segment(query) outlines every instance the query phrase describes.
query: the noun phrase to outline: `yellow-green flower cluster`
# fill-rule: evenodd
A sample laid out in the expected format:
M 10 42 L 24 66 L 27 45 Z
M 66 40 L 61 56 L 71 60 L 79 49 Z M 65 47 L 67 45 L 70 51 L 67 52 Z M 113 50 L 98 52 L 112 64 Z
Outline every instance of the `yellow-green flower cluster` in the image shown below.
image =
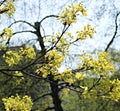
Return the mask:
M 90 96 L 88 94 L 88 87 L 86 86 L 81 86 L 80 86 L 82 90 L 83 88 L 83 90 L 82 94 L 84 98 L 89 98 Z
M 52 37 L 52 43 L 54 44 L 58 41 L 59 41 L 56 46 L 56 50 L 62 54 L 64 57 L 68 52 L 68 48 L 69 50 L 70 43 L 72 39 L 71 37 L 68 37 L 68 33 L 64 33 L 66 34 L 60 38 L 59 38 L 61 35 L 61 33 L 57 33 L 56 35 Z
M 112 63 L 110 62 L 110 58 L 108 54 L 105 52 L 98 52 L 98 56 L 97 54 L 98 58 L 97 56 L 98 59 L 95 59 L 92 55 L 85 53 L 83 57 L 80 58 L 81 61 L 82 59 L 82 64 L 81 62 L 80 67 L 84 68 L 84 70 L 88 70 L 88 69 L 93 71 L 95 73 L 100 75 L 101 76 L 109 76 L 109 72 L 113 72 L 114 71 L 114 67 Z
M 69 83 L 69 85 L 73 84 L 74 82 L 73 76 L 72 72 L 68 69 L 64 70 L 64 71 L 61 75 L 60 73 L 61 80 L 65 81 L 65 82 Z
M 55 50 L 52 50 L 48 53 L 47 54 L 45 57 L 48 62 L 50 61 L 50 63 L 52 66 L 56 66 L 58 69 L 61 65 L 61 61 L 62 63 L 64 59 L 60 53 Z M 52 62 L 52 63 L 51 64 L 51 62 Z
M 25 48 L 21 47 L 19 52 L 21 56 L 25 57 L 27 59 L 33 59 L 37 56 L 36 55 L 34 48 L 29 46 L 25 46 Z
M 73 35 L 71 32 L 66 32 L 66 35 L 70 37 L 72 40 L 74 36 Z
M 77 18 L 78 12 L 81 12 L 84 17 L 85 15 L 86 17 L 87 13 L 85 9 L 81 3 L 80 3 L 76 5 L 69 5 L 67 6 L 69 7 L 62 11 L 62 12 L 58 18 L 59 21 L 60 19 L 62 23 L 65 24 L 70 25 L 72 23 L 76 22 Z
M 111 81 L 110 80 L 111 85 L 110 92 L 109 91 L 110 97 L 109 98 L 115 101 L 119 101 L 120 99 L 120 80 L 116 79 Z
M 64 57 L 68 52 L 70 45 L 70 41 L 69 40 L 71 39 L 64 37 L 63 36 L 60 40 L 59 44 L 57 44 L 56 49 L 60 52 L 61 52 Z M 68 39 L 68 40 L 67 41 L 67 39 Z
M 40 72 L 45 79 L 47 76 L 47 75 L 51 74 L 55 75 L 57 72 L 57 68 L 59 68 L 60 67 L 62 62 L 63 62 L 64 58 L 60 53 L 55 50 L 52 50 L 46 54 L 45 58 L 45 62 L 41 67 L 41 65 L 37 67 L 39 68 L 35 71 L 39 74 Z
M 120 80 L 116 79 L 110 80 L 108 77 L 107 79 L 103 78 L 99 81 L 99 84 L 95 86 L 96 87 L 91 86 L 92 88 L 90 91 L 89 88 L 86 86 L 79 86 L 83 89 L 83 93 L 82 94 L 85 99 L 91 98 L 94 99 L 92 98 L 96 99 L 98 96 L 102 98 L 103 99 L 110 99 L 110 100 L 118 102 L 120 99 Z
M 84 75 L 81 73 L 77 72 L 75 75 L 75 78 L 78 80 L 83 80 L 84 79 Z
M 3 42 L 7 40 L 12 37 L 12 35 L 13 33 L 11 28 L 4 28 L 3 32 L 0 34 L 2 39 L 2 43 Z
M 6 63 L 10 66 L 17 65 L 21 59 L 21 56 L 17 53 L 19 52 L 13 51 L 7 51 L 5 55 L 3 56 L 5 59 Z
M 15 11 L 15 6 L 13 5 L 13 1 L 15 0 L 10 0 L 10 2 L 9 0 L 3 8 L 0 8 L 0 14 L 5 12 L 5 14 L 6 12 L 8 16 L 9 16 L 10 18 L 11 14 L 12 16 Z
M 22 73 L 19 71 L 15 71 L 13 78 L 15 75 L 16 83 L 17 85 L 21 83 L 21 82 L 24 78 Z M 16 77 L 17 75 L 17 79 Z
M 84 79 L 84 75 L 83 74 L 78 72 L 74 74 L 73 74 L 71 70 L 67 69 L 65 69 L 64 72 L 57 75 L 56 74 L 54 78 L 57 79 L 61 80 L 68 83 L 70 85 L 72 85 L 76 80 L 80 80 L 79 81 Z
M 15 71 L 15 74 L 13 75 L 19 76 L 23 76 L 23 74 L 19 71 Z
M 85 40 L 88 35 L 90 38 L 93 38 L 93 35 L 95 31 L 93 27 L 91 25 L 87 24 L 86 26 L 85 24 L 83 31 L 79 31 L 75 32 L 77 33 L 77 39 L 84 40 Z
M 6 45 L 1 44 L 0 47 L 0 52 L 2 50 L 6 50 Z
M 11 67 L 15 65 L 19 64 L 20 61 L 25 58 L 27 60 L 31 59 L 35 59 L 36 55 L 36 54 L 33 47 L 26 46 L 25 48 L 22 48 L 18 51 L 20 52 L 10 50 L 6 52 L 3 56 L 5 58 L 5 62 Z
M 70 91 L 70 89 L 69 88 L 66 88 L 62 89 L 63 94 L 66 96 L 67 96 Z
M 96 99 L 97 97 L 97 90 L 93 89 L 95 90 L 92 90 L 88 92 L 88 90 L 84 90 L 82 94 L 85 100 L 86 99 L 90 99 L 88 98 Z M 87 87 L 86 86 L 86 88 L 87 88 Z
M 109 79 L 101 79 L 100 84 L 99 82 L 99 86 L 96 86 L 96 88 L 98 93 L 96 94 L 101 95 L 102 98 L 105 99 L 110 99 L 117 102 L 120 100 L 120 80 L 116 79 L 111 80 Z
M 8 98 L 3 98 L 2 100 L 5 106 L 6 111 L 30 111 L 32 107 L 33 103 L 30 97 L 26 96 L 23 96 L 21 99 L 17 94 L 16 98 L 15 96 L 12 96 Z

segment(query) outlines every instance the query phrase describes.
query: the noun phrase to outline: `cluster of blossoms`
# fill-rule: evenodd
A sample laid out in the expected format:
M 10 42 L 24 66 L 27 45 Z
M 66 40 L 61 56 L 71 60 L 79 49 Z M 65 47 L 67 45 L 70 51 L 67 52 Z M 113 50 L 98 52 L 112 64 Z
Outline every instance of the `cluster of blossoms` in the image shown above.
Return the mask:
M 66 82 L 70 84 L 69 85 L 73 84 L 74 82 L 73 76 L 72 72 L 68 69 L 64 70 L 64 71 L 60 76 L 59 78 L 62 78 L 60 79 Z
M 17 94 L 15 98 L 15 96 L 12 96 L 8 98 L 3 98 L 2 100 L 4 104 L 5 108 L 6 111 L 30 111 L 32 108 L 33 103 L 30 97 L 26 96 L 23 96 L 21 99 Z M 13 65 L 17 65 L 20 61 L 22 57 L 19 53 L 21 52 L 13 51 L 10 50 L 6 52 L 3 56 L 3 59 L 4 57 L 6 62 L 11 68 Z M 0 7 L 0 14 L 6 13 L 9 17 L 15 12 L 15 6 L 13 4 L 14 0 L 10 0 L 6 1 L 6 3 L 4 7 Z M 0 38 L 3 44 L 0 45 L 0 50 L 6 50 L 6 45 L 5 47 L 4 42 L 11 38 L 12 36 L 12 29 L 10 28 L 4 28 L 3 32 L 0 34 Z M 29 48 L 25 49 L 27 50 L 27 58 L 33 58 L 35 55 L 33 48 Z M 23 74 L 21 72 L 17 71 L 13 74 L 16 76 L 23 76 Z
M 109 72 L 114 72 L 114 67 L 110 60 L 110 59 L 109 55 L 105 52 L 98 52 L 98 56 L 96 60 L 92 55 L 85 53 L 84 52 L 84 56 L 79 59 L 83 62 L 80 64 L 81 69 L 82 68 L 84 68 L 84 70 L 91 70 L 95 73 L 100 75 L 101 76 L 109 76 Z
M 85 40 L 88 35 L 91 39 L 92 38 L 95 31 L 93 27 L 91 25 L 87 24 L 86 26 L 85 24 L 83 31 L 79 31 L 75 32 L 77 33 L 77 39 L 84 40 Z
M 36 55 L 34 48 L 29 46 L 25 46 L 25 48 L 21 47 L 19 53 L 19 54 L 25 58 L 26 59 L 33 59 L 37 56 Z
M 2 44 L 0 46 L 0 52 L 2 50 L 6 50 L 6 45 Z
M 70 70 L 68 69 L 66 69 L 63 71 L 64 72 L 57 75 L 56 74 L 54 78 L 60 80 L 61 80 L 69 84 L 70 85 L 71 85 L 77 81 L 80 81 L 84 79 L 84 74 L 79 72 L 74 73 Z
M 0 38 L 2 42 L 2 44 L 0 46 L 0 50 L 6 50 L 6 45 L 3 43 L 5 42 L 11 38 L 13 33 L 12 29 L 10 28 L 4 28 L 1 34 L 0 33 Z
M 118 102 L 120 99 L 120 81 L 117 79 L 112 80 L 108 79 L 104 79 L 104 78 L 100 80 L 99 85 L 96 85 L 95 88 L 94 88 L 90 90 L 89 89 L 87 86 L 82 87 L 82 86 L 80 87 L 84 89 L 82 90 L 84 90 L 82 94 L 83 94 L 83 97 L 87 99 L 88 98 L 92 98 L 90 97 L 97 99 L 98 96 L 102 98 L 103 99 L 108 99 Z
M 12 14 L 13 16 L 13 12 L 14 13 L 16 9 L 14 5 L 13 4 L 14 0 L 9 0 L 4 7 L 0 8 L 0 14 L 5 13 L 10 17 Z
M 58 20 L 62 20 L 60 21 L 64 24 L 70 25 L 72 23 L 76 22 L 78 13 L 81 12 L 84 17 L 85 15 L 86 17 L 87 13 L 85 9 L 81 3 L 80 3 L 76 5 L 69 5 L 67 9 L 66 7 L 65 11 L 64 9 L 60 15 L 59 14 Z
M 111 84 L 110 87 L 111 85 L 109 94 L 110 95 L 109 98 L 113 100 L 118 102 L 120 98 L 120 80 L 116 79 L 115 80 L 111 80 L 110 83 Z
M 7 51 L 5 55 L 2 57 L 4 57 L 6 62 L 10 67 L 14 65 L 16 65 L 20 62 L 21 58 L 18 53 L 19 52 L 13 51 Z
M 3 32 L 0 34 L 1 38 L 2 38 L 2 42 L 6 41 L 7 40 L 12 37 L 12 29 L 10 28 L 4 28 Z
M 52 47 L 54 44 L 56 44 L 55 50 L 56 49 L 56 51 L 57 51 L 62 54 L 61 55 L 65 56 L 68 52 L 72 40 L 72 37 L 70 37 L 68 35 L 69 32 L 67 32 L 64 34 L 65 35 L 60 38 L 61 35 L 61 33 L 59 32 L 57 33 L 54 36 L 52 36 L 52 38 L 49 37 L 47 38 L 46 39 L 45 42 L 48 43 L 50 42 Z M 58 42 L 58 43 L 57 42 Z M 56 43 L 57 43 L 57 44 Z M 49 44 L 50 45 L 50 44 Z
M 3 57 L 5 58 L 6 63 L 10 66 L 16 65 L 19 64 L 20 60 L 22 60 L 24 57 L 26 60 L 33 59 L 36 57 L 36 54 L 33 47 L 26 46 L 25 48 L 20 48 L 19 52 L 15 51 L 13 51 L 11 50 L 6 52 Z
M 19 85 L 24 79 L 23 73 L 19 72 L 21 71 L 16 71 L 12 74 L 14 75 L 13 79 L 14 78 L 16 82 L 16 85 Z M 16 77 L 17 77 L 17 78 L 16 79 Z
M 45 79 L 47 76 L 48 75 L 52 73 L 54 76 L 56 74 L 58 70 L 56 69 L 60 67 L 62 62 L 63 62 L 64 58 L 60 53 L 55 50 L 51 50 L 50 52 L 46 54 L 44 64 L 38 65 L 38 70 L 37 68 L 36 73 L 41 74 L 42 74 L 42 75 Z
M 15 96 L 12 96 L 8 98 L 3 98 L 2 100 L 5 106 L 6 111 L 30 111 L 32 107 L 33 103 L 30 97 L 26 96 L 23 96 L 21 99 L 17 94 L 16 98 Z
M 9 17 L 12 16 L 15 11 L 15 6 L 13 4 L 14 0 L 11 0 L 7 1 L 7 2 L 4 7 L 0 6 L 0 15 L 4 13 L 6 13 Z M 6 45 L 5 47 L 4 42 L 8 40 L 8 39 L 12 37 L 12 29 L 10 28 L 4 28 L 2 33 L 0 35 L 1 40 L 3 44 L 0 45 L 0 50 L 6 50 Z
M 66 32 L 66 35 L 69 37 L 69 39 L 74 40 L 75 39 L 76 40 L 77 39 L 77 40 L 85 40 L 89 36 L 90 38 L 93 38 L 93 35 L 94 35 L 95 31 L 94 27 L 91 26 L 90 24 L 88 24 L 84 26 L 83 30 L 80 30 L 80 31 L 76 31 L 75 35 L 70 32 Z M 73 43 L 69 40 L 69 42 Z M 67 39 L 68 39 L 68 38 Z

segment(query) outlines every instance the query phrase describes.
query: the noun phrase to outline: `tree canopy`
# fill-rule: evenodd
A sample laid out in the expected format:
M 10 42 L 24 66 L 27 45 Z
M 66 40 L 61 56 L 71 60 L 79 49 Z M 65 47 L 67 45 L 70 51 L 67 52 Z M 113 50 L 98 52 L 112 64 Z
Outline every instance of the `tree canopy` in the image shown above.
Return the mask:
M 79 16 L 87 16 L 87 12 L 82 3 L 76 4 L 70 4 L 58 15 L 49 15 L 38 21 L 33 24 L 23 20 L 16 21 L 6 28 L 4 28 L 0 35 L 0 84 L 1 82 L 0 97 L 1 101 L 0 102 L 1 110 L 12 111 L 46 111 L 50 110 L 59 111 L 80 111 L 89 110 L 87 111 L 96 110 L 102 110 L 106 104 L 107 108 L 108 106 L 115 103 L 119 103 L 120 95 L 120 81 L 118 77 L 114 77 L 115 68 L 109 55 L 108 50 L 113 41 L 116 36 L 117 30 L 117 18 L 120 13 L 117 14 L 115 22 L 116 24 L 116 30 L 112 40 L 109 43 L 106 48 L 103 52 L 99 51 L 94 54 L 90 54 L 84 51 L 82 54 L 77 57 L 76 68 L 71 67 L 67 67 L 64 69 L 61 68 L 63 64 L 70 64 L 65 62 L 66 58 L 69 56 L 69 52 L 74 43 L 85 41 L 87 38 L 94 39 L 95 28 L 88 24 L 84 25 L 82 30 L 77 30 L 73 33 L 71 27 L 75 29 L 74 24 L 78 24 L 77 23 Z M 39 49 L 33 45 L 24 44 L 20 46 L 10 46 L 9 44 L 13 36 L 19 33 L 27 33 L 27 32 L 31 33 L 35 35 L 39 44 Z M 46 27 L 42 28 L 42 23 L 49 18 L 52 18 L 60 24 L 62 25 L 62 29 L 54 35 L 46 35 L 42 33 Z M 13 15 L 15 11 L 14 0 L 3 0 L 0 4 L 0 11 L 1 17 L 4 13 L 8 15 L 8 18 Z M 18 31 L 13 33 L 12 26 L 18 23 L 26 24 L 34 29 L 31 30 Z M 94 107 L 95 108 L 90 107 L 92 102 Z M 72 99 L 73 104 L 69 103 Z M 86 109 L 85 105 L 88 106 Z M 103 101 L 105 104 L 102 104 Z

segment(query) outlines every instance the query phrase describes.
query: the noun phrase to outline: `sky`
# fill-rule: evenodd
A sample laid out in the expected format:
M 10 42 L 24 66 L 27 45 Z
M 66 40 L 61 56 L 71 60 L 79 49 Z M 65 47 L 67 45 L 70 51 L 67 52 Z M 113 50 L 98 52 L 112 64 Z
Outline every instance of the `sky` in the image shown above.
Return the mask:
M 1 29 L 8 26 L 15 21 L 19 20 L 23 20 L 32 23 L 30 24 L 34 24 L 34 22 L 39 21 L 45 16 L 54 14 L 55 15 L 59 15 L 62 10 L 69 4 L 75 4 L 81 2 L 82 2 L 85 7 L 89 16 L 85 17 L 80 16 L 77 23 L 72 25 L 71 28 L 72 31 L 78 30 L 83 28 L 83 26 L 89 23 L 90 24 L 94 27 L 96 32 L 95 31 L 94 38 L 92 39 L 88 38 L 84 41 L 77 43 L 73 46 L 70 49 L 70 54 L 81 54 L 81 52 L 85 51 L 92 52 L 95 50 L 100 50 L 104 51 L 107 45 L 112 38 L 114 34 L 115 30 L 115 18 L 117 13 L 120 12 L 120 4 L 119 0 L 71 0 L 23 0 L 16 0 L 15 4 L 16 8 L 16 11 L 14 15 L 9 19 L 8 18 L 5 22 L 6 16 L 2 16 L 1 18 L 0 25 Z M 52 18 L 53 19 L 48 19 L 42 24 L 44 28 L 46 35 L 52 35 L 61 30 L 61 26 L 59 22 Z M 28 33 L 24 33 L 26 34 L 18 34 L 14 36 L 11 40 L 11 45 L 19 45 L 30 39 L 36 39 L 35 35 Z M 120 14 L 117 21 L 118 23 L 118 31 L 117 36 L 114 41 L 111 47 L 115 48 L 120 51 L 120 44 L 119 46 L 120 38 Z M 12 26 L 14 32 L 21 30 L 34 30 L 26 25 L 18 24 L 16 24 Z M 35 44 L 35 42 L 37 47 L 37 44 L 34 40 L 30 43 Z

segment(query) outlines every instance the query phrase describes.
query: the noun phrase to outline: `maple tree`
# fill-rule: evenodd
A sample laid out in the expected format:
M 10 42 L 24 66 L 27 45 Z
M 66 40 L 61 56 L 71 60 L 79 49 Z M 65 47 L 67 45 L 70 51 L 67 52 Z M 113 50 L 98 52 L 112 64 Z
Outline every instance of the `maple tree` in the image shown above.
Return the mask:
M 31 77 L 41 81 L 43 80 L 49 84 L 49 92 L 45 93 L 41 97 L 35 98 L 30 97 L 25 94 L 19 96 L 17 93 L 13 95 L 9 95 L 9 97 L 3 97 L 2 100 L 5 106 L 6 111 L 13 111 L 17 110 L 22 111 L 30 111 L 32 108 L 32 104 L 34 107 L 34 103 L 38 99 L 44 97 L 49 96 L 53 99 L 50 102 L 54 103 L 46 106 L 48 107 L 43 111 L 51 110 L 60 111 L 64 111 L 62 103 L 66 100 L 61 96 L 65 94 L 69 95 L 70 91 L 76 92 L 80 95 L 83 100 L 90 99 L 97 99 L 98 97 L 104 100 L 119 101 L 120 97 L 120 83 L 119 79 L 111 79 L 111 77 L 114 73 L 114 67 L 107 52 L 99 52 L 94 56 L 85 52 L 79 58 L 78 63 L 78 67 L 75 69 L 71 68 L 67 68 L 60 73 L 58 69 L 62 66 L 62 64 L 65 60 L 66 56 L 68 56 L 69 50 L 73 43 L 85 40 L 88 37 L 93 38 L 95 30 L 90 24 L 85 25 L 82 30 L 78 30 L 74 33 L 68 29 L 72 26 L 72 28 L 77 21 L 78 16 L 87 16 L 87 13 L 81 2 L 74 5 L 70 5 L 62 11 L 60 15 L 51 15 L 44 17 L 41 21 L 35 22 L 34 26 L 30 23 L 25 21 L 16 21 L 9 26 L 8 28 L 4 28 L 0 35 L 1 40 L 0 49 L 1 54 L 4 65 L 0 65 L 0 73 L 10 76 L 14 77 L 16 81 L 16 85 L 23 84 L 22 81 L 24 81 Z M 27 46 L 27 45 L 19 47 L 17 51 L 7 46 L 13 35 L 19 33 L 23 33 L 22 31 L 20 32 L 13 33 L 11 27 L 16 24 L 21 22 L 28 25 L 34 29 L 28 32 L 32 33 L 35 34 L 39 43 L 41 50 L 37 50 L 32 46 Z M 52 36 L 43 37 L 41 33 L 42 22 L 47 19 L 52 17 L 63 25 L 63 29 L 59 32 Z M 15 0 L 11 0 L 6 2 L 4 7 L 0 8 L 0 14 L 7 13 L 9 17 L 14 13 L 15 9 L 13 2 Z M 84 82 L 87 78 L 91 82 Z M 42 108 L 38 110 L 43 110 Z M 25 31 L 23 32 L 27 32 L 29 31 Z

